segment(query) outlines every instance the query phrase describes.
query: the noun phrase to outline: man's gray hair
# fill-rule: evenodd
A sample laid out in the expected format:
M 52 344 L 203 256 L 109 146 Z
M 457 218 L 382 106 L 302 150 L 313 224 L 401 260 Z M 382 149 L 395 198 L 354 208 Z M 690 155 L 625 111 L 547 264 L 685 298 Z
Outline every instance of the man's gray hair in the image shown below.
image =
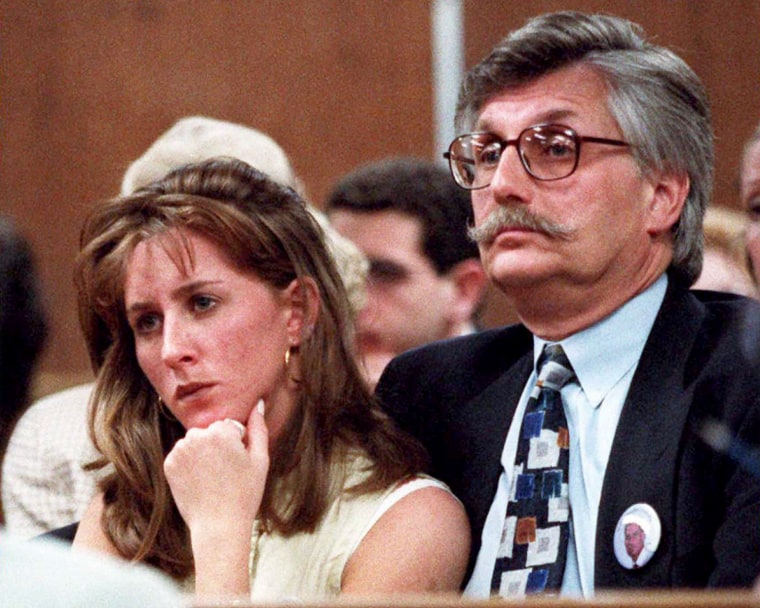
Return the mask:
M 493 96 L 507 89 L 519 86 L 562 68 L 578 64 L 590 66 L 604 79 L 609 89 L 608 107 L 627 141 L 643 175 L 648 176 L 660 172 L 689 175 L 690 187 L 681 216 L 673 228 L 674 252 L 669 271 L 674 280 L 691 285 L 701 273 L 703 252 L 702 222 L 712 191 L 714 164 L 713 140 L 709 104 L 704 86 L 690 67 L 672 51 L 646 41 L 641 26 L 615 16 L 564 11 L 535 17 L 501 41 L 489 55 L 467 73 L 460 90 L 455 120 L 458 132 L 471 131 L 485 103 Z

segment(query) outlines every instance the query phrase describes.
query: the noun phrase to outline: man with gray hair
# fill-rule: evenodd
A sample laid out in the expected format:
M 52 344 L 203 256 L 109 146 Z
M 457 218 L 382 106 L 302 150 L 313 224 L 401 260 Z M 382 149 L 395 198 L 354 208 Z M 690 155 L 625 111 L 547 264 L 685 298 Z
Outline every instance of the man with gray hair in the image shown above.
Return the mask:
M 536 17 L 509 35 L 464 77 L 455 120 L 459 134 L 446 153 L 454 180 L 472 193 L 475 238 L 488 276 L 513 304 L 521 323 L 430 346 L 400 356 L 388 365 L 376 391 L 396 419 L 425 443 L 432 456 L 432 474 L 446 481 L 465 504 L 472 524 L 471 573 L 465 591 L 472 596 L 509 596 L 548 592 L 589 595 L 602 588 L 750 586 L 760 571 L 760 484 L 750 473 L 702 440 L 704 424 L 718 419 L 730 440 L 753 442 L 760 436 L 760 307 L 752 300 L 727 294 L 688 291 L 702 267 L 702 220 L 712 187 L 713 145 L 707 96 L 696 74 L 674 53 L 647 41 L 638 25 L 614 16 L 561 12 Z M 622 521 L 632 512 L 647 512 L 657 534 L 647 534 L 648 562 L 618 559 L 614 547 L 624 544 Z

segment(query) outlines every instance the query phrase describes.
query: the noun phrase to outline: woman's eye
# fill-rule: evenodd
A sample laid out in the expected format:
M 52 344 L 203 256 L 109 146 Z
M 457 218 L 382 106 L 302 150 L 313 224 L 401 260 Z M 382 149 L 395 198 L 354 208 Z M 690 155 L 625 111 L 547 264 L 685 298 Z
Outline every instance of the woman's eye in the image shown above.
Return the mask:
M 152 332 L 160 326 L 160 320 L 157 314 L 145 314 L 136 319 L 133 325 L 135 333 L 142 334 Z
M 203 312 L 207 311 L 212 308 L 216 305 L 216 300 L 210 296 L 204 295 L 195 295 L 192 300 L 192 306 L 194 311 L 199 312 Z

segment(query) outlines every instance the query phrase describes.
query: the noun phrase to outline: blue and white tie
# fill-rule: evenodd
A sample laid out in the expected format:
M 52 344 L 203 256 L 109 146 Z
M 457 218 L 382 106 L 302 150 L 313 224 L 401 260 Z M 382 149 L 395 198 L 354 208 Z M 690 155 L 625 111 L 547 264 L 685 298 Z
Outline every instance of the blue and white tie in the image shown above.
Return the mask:
M 569 532 L 570 512 L 568 497 L 569 434 L 560 391 L 563 386 L 576 377 L 561 345 L 546 345 L 537 363 L 538 379 L 526 406 L 520 433 L 512 478 L 512 488 L 491 584 L 492 593 L 505 597 L 512 597 L 542 593 L 560 588 L 564 571 Z

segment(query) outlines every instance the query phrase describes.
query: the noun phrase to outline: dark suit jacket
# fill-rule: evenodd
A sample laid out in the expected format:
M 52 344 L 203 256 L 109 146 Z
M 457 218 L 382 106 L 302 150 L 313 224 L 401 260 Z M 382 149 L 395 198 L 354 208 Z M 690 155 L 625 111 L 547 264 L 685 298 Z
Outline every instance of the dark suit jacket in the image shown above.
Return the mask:
M 760 481 L 729 458 L 710 449 L 693 431 L 701 421 L 711 416 L 726 423 L 736 436 L 751 444 L 760 444 L 760 305 L 748 299 L 709 292 L 690 292 L 671 283 L 637 367 L 618 425 L 605 474 L 596 533 L 595 588 L 750 586 L 760 571 Z M 532 336 L 524 326 L 517 325 L 425 346 L 400 356 L 386 368 L 376 392 L 398 423 L 420 439 L 429 450 L 432 461 L 431 473 L 447 483 L 466 506 L 472 528 L 471 569 L 480 546 L 482 530 L 501 472 L 500 457 L 517 402 L 532 369 Z M 637 570 L 625 570 L 614 556 L 613 537 L 617 521 L 627 507 L 640 502 L 650 504 L 661 518 L 662 536 L 658 550 L 647 566 Z

